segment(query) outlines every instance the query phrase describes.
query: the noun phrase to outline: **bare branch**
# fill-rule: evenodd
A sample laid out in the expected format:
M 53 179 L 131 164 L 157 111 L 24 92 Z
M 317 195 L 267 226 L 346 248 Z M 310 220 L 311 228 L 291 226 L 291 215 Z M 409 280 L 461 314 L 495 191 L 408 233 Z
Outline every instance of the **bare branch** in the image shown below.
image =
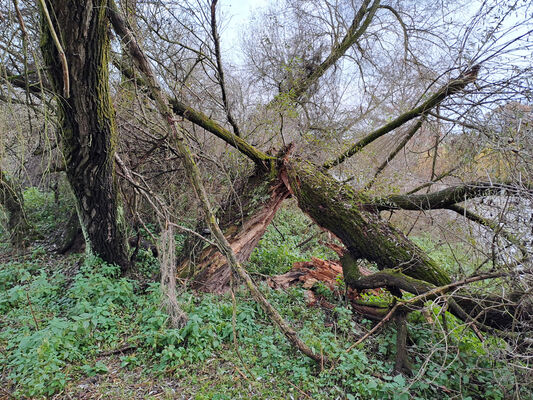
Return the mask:
M 226 91 L 226 87 L 220 49 L 220 38 L 217 31 L 216 10 L 217 0 L 212 0 L 211 5 L 211 25 L 212 35 L 214 43 L 215 49 L 216 66 L 218 77 L 219 86 L 220 86 L 223 104 L 226 114 L 228 121 L 233 128 L 235 135 L 240 137 L 240 131 L 238 126 L 232 114 L 227 97 Z
M 477 78 L 477 74 L 481 66 L 477 65 L 442 87 L 420 106 L 416 107 L 405 113 L 378 129 L 369 134 L 360 140 L 338 157 L 323 164 L 323 169 L 328 169 L 340 164 L 358 152 L 366 146 L 381 137 L 406 123 L 407 122 L 427 112 L 439 104 L 448 97 L 463 90 L 468 84 L 474 82 Z
M 369 8 L 370 0 L 365 0 L 357 12 L 346 34 L 341 42 L 334 47 L 328 57 L 309 74 L 306 78 L 299 80 L 287 91 L 293 99 L 297 99 L 305 93 L 313 83 L 315 83 L 325 72 L 341 58 L 351 46 L 355 44 L 366 31 L 371 23 L 380 3 L 380 0 L 375 0 Z
M 379 175 L 389 164 L 394 158 L 407 144 L 420 128 L 425 120 L 425 118 L 421 118 L 408 132 L 403 139 L 393 151 L 388 155 L 386 159 L 377 169 L 374 176 L 371 181 L 370 181 L 365 185 L 364 189 L 369 189 L 373 184 Z
M 44 14 L 54 43 L 57 49 L 58 53 L 60 59 L 63 72 L 63 96 L 66 98 L 70 97 L 70 88 L 69 73 L 67 61 L 65 54 L 53 25 L 45 0 L 40 0 L 39 2 L 42 8 Z
M 374 200 L 373 203 L 378 210 L 392 210 L 396 209 L 409 210 L 431 210 L 447 208 L 455 204 L 471 199 L 485 196 L 496 195 L 518 195 L 524 192 L 533 193 L 532 187 L 518 187 L 510 184 L 489 182 L 473 182 L 465 184 L 451 187 L 438 191 L 426 194 L 414 195 L 395 195 L 384 198 Z

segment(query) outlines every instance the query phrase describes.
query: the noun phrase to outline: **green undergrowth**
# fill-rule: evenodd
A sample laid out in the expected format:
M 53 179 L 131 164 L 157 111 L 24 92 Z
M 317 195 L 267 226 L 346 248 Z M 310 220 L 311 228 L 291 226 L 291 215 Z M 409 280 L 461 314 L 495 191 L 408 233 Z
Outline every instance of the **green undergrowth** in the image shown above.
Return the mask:
M 96 258 L 84 258 L 80 255 L 60 256 L 47 252 L 43 246 L 34 246 L 24 254 L 0 263 L 0 387 L 16 398 L 147 398 L 233 399 L 238 398 L 276 399 L 301 398 L 326 399 L 508 399 L 520 389 L 523 399 L 530 393 L 525 385 L 517 385 L 517 372 L 503 359 L 504 344 L 489 337 L 482 344 L 473 332 L 449 315 L 445 329 L 438 306 L 429 307 L 430 319 L 415 311 L 409 315 L 409 356 L 413 364 L 413 377 L 392 374 L 396 347 L 396 332 L 393 322 L 356 347 L 355 342 L 375 325 L 353 313 L 341 296 L 333 295 L 327 287 L 319 287 L 316 294 L 326 297 L 334 308 L 311 307 L 307 304 L 305 291 L 297 287 L 284 291 L 276 291 L 261 283 L 263 292 L 313 350 L 335 360 L 334 366 L 321 366 L 295 351 L 244 289 L 236 290 L 237 307 L 234 311 L 231 295 L 201 294 L 182 288 L 177 300 L 190 319 L 183 329 L 171 328 L 168 316 L 162 308 L 159 283 L 142 284 L 135 280 L 119 276 L 119 269 Z M 284 273 L 296 261 L 308 260 L 311 256 L 334 259 L 335 255 L 317 241 L 321 238 L 309 226 L 309 220 L 298 211 L 288 207 L 280 212 L 252 256 L 251 269 L 262 274 Z M 140 251 L 138 269 L 149 277 L 157 270 L 157 262 L 148 252 Z M 51 229 L 55 219 L 47 217 L 49 198 L 41 209 L 42 229 Z M 368 301 L 383 301 L 385 295 L 366 295 Z M 310 241 L 296 249 L 295 247 L 310 237 Z
M 71 194 L 67 189 L 63 187 L 55 193 L 42 191 L 35 187 L 30 187 L 23 191 L 24 203 L 27 217 L 31 225 L 35 227 L 40 234 L 44 236 L 52 234 L 57 231 L 62 229 L 67 222 L 70 216 L 75 210 L 74 200 Z
M 294 262 L 308 261 L 313 257 L 325 259 L 337 259 L 336 254 L 320 242 L 327 241 L 327 236 L 312 223 L 311 219 L 294 206 L 289 206 L 279 210 L 256 249 L 252 253 L 249 264 L 250 271 L 268 275 L 282 274 L 290 270 Z
M 418 399 L 463 397 L 499 399 L 512 387 L 512 374 L 504 365 L 492 362 L 489 353 L 498 347 L 500 343 L 482 344 L 464 328 L 452 326 L 453 335 L 443 336 L 441 331 L 421 320 L 410 322 L 411 345 L 410 354 L 415 364 L 416 380 L 391 374 L 395 351 L 395 331 L 391 326 L 355 348 L 351 348 L 355 340 L 372 326 L 371 322 L 354 320 L 352 312 L 340 302 L 332 311 L 306 305 L 303 289 L 274 291 L 262 286 L 272 304 L 291 322 L 306 343 L 317 352 L 326 354 L 336 360 L 334 368 L 323 368 L 296 352 L 253 300 L 243 291 L 237 292 L 236 327 L 240 360 L 234 348 L 232 319 L 233 309 L 231 297 L 182 292 L 178 300 L 189 316 L 188 324 L 182 329 L 170 328 L 167 314 L 161 309 L 159 287 L 155 282 L 142 292 L 135 282 L 118 276 L 118 268 L 106 264 L 97 259 L 79 260 L 70 257 L 54 263 L 49 255 L 37 252 L 22 260 L 5 263 L 0 268 L 0 312 L 3 316 L 0 328 L 0 363 L 4 380 L 2 385 L 12 391 L 15 397 L 37 397 L 75 390 L 80 380 L 111 374 L 111 365 L 115 365 L 114 378 L 137 371 L 154 382 L 170 379 L 180 383 L 181 391 L 199 399 L 266 398 L 301 398 L 303 392 L 314 399 L 351 398 L 372 399 L 377 398 Z M 116 354 L 113 363 L 106 355 L 118 348 L 127 348 L 126 354 Z M 491 382 L 490 390 L 484 386 Z

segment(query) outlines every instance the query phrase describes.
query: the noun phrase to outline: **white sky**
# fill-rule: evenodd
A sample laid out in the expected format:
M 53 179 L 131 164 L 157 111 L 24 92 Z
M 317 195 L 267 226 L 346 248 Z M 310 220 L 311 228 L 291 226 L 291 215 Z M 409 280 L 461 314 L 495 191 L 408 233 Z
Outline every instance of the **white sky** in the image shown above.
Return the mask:
M 222 50 L 226 59 L 234 59 L 235 51 L 235 47 L 240 46 L 241 39 L 240 37 L 253 12 L 268 5 L 272 1 L 266 0 L 221 0 L 219 4 L 221 8 L 223 19 L 221 32 L 220 33 Z

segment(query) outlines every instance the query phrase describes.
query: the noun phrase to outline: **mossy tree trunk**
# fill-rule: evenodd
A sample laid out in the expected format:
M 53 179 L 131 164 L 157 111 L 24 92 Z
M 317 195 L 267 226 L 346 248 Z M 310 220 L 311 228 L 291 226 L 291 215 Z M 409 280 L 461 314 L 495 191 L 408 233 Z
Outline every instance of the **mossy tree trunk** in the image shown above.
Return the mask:
M 290 196 L 289 188 L 297 199 L 299 207 L 320 226 L 335 234 L 345 245 L 353 259 L 365 259 L 375 262 L 382 269 L 398 269 L 408 276 L 439 286 L 451 283 L 450 279 L 425 252 L 394 227 L 379 217 L 376 209 L 365 209 L 366 201 L 348 185 L 342 185 L 318 167 L 303 161 L 290 160 L 279 170 L 276 178 L 272 178 L 272 173 L 259 173 L 253 176 L 241 190 L 242 196 L 240 214 L 235 206 L 224 208 L 224 214 L 220 216 L 221 224 L 228 239 L 241 262 L 247 260 L 264 233 L 284 200 Z M 183 260 L 178 270 L 182 276 L 193 276 L 198 286 L 207 291 L 221 292 L 227 288 L 230 274 L 223 255 L 213 246 L 194 252 L 190 244 L 184 253 L 187 258 Z M 345 268 L 344 274 L 348 286 L 359 279 L 358 270 L 354 262 L 351 268 Z
M 114 109 L 110 99 L 108 62 L 110 49 L 108 20 L 106 16 L 107 0 L 84 1 L 58 0 L 46 2 L 53 27 L 64 51 L 68 68 L 66 75 L 57 46 L 53 39 L 50 24 L 44 16 L 42 20 L 41 48 L 52 85 L 56 94 L 61 123 L 60 137 L 67 175 L 77 201 L 77 208 L 88 251 L 97 255 L 107 262 L 118 264 L 124 273 L 129 267 L 129 260 L 125 229 L 114 171 L 114 155 L 116 144 L 116 130 Z
M 7 214 L 8 220 L 7 228 L 10 234 L 10 240 L 14 246 L 19 247 L 27 243 L 35 233 L 34 230 L 27 220 L 24 209 L 24 202 L 22 194 L 20 190 L 4 173 L 0 167 L 0 205 L 3 206 Z
M 439 286 L 451 283 L 450 279 L 427 254 L 402 233 L 380 217 L 376 209 L 367 206 L 370 202 L 350 186 L 341 184 L 318 167 L 304 161 L 293 161 L 287 165 L 288 181 L 301 209 L 305 212 L 319 225 L 335 234 L 344 244 L 354 259 L 365 259 L 376 263 L 380 269 L 399 269 L 406 275 Z M 345 271 L 346 280 L 348 284 L 359 279 L 355 265 L 352 269 Z
M 365 197 L 348 185 L 343 185 L 316 166 L 308 162 L 295 160 L 286 164 L 285 169 L 291 191 L 298 201 L 300 208 L 310 216 L 317 224 L 335 234 L 343 243 L 349 252 L 350 259 L 365 259 L 376 263 L 381 272 L 361 278 L 356 262 L 342 262 L 345 281 L 348 286 L 358 290 L 369 288 L 385 287 L 401 297 L 400 289 L 416 294 L 426 293 L 432 289 L 450 284 L 452 279 L 420 248 L 402 233 L 380 217 L 374 200 Z M 520 323 L 531 318 L 531 306 L 524 302 L 521 293 L 507 300 L 488 295 L 481 298 L 475 298 L 464 290 L 460 290 L 450 297 L 450 311 L 459 318 L 465 320 L 475 320 L 482 326 L 501 330 L 514 329 L 520 330 L 527 329 Z

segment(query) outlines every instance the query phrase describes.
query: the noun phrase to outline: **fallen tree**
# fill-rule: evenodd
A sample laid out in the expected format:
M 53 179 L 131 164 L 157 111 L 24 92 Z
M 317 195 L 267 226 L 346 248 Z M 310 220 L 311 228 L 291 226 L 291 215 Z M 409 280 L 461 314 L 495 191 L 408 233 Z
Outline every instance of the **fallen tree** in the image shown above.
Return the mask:
M 169 99 L 173 112 L 218 137 L 250 159 L 256 166 L 256 172 L 238 188 L 239 201 L 223 205 L 218 216 L 221 228 L 239 263 L 247 260 L 284 200 L 294 195 L 300 208 L 321 227 L 333 233 L 343 242 L 353 260 L 364 259 L 374 262 L 383 272 L 379 275 L 362 280 L 354 263 L 343 264 L 345 284 L 353 288 L 369 285 L 376 287 L 386 287 L 397 295 L 410 288 L 416 294 L 452 283 L 452 278 L 433 260 L 404 234 L 382 218 L 378 211 L 388 209 L 425 210 L 456 207 L 457 203 L 469 198 L 498 194 L 503 191 L 519 192 L 524 189 L 507 184 L 482 183 L 475 185 L 462 185 L 439 192 L 422 195 L 393 196 L 388 198 L 373 198 L 338 181 L 326 172 L 353 156 L 370 144 L 412 120 L 424 116 L 450 96 L 460 92 L 469 84 L 476 80 L 480 67 L 476 65 L 441 87 L 420 104 L 363 137 L 343 153 L 320 166 L 292 157 L 290 144 L 275 156 L 262 152 L 202 113 L 186 105 L 177 98 Z M 197 287 L 207 291 L 222 292 L 229 288 L 231 272 L 226 258 L 215 245 L 206 246 L 195 238 L 187 243 L 178 270 L 179 276 L 191 278 Z M 519 312 L 518 302 L 507 305 L 500 310 L 471 298 L 459 295 L 454 313 L 463 320 L 484 318 L 482 323 L 494 328 L 505 329 L 514 325 L 514 316 Z M 304 92 L 297 91 L 296 101 Z

